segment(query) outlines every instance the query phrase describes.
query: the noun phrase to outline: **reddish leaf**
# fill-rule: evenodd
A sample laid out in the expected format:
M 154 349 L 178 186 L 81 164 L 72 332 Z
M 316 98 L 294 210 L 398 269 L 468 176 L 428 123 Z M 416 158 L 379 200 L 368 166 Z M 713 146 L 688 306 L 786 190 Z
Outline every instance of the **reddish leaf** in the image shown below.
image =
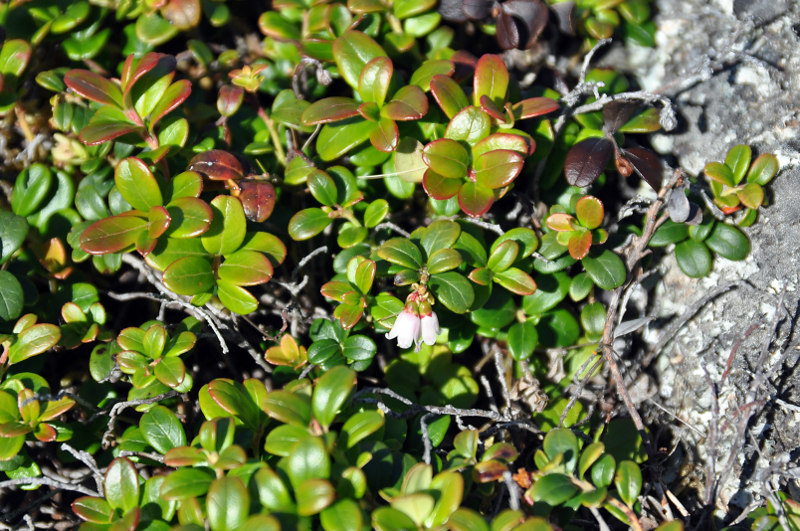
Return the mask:
M 545 97 L 535 97 L 523 100 L 512 105 L 512 109 L 515 119 L 519 120 L 536 117 L 556 111 L 560 108 L 559 103 L 551 98 Z
M 398 90 L 390 102 L 381 109 L 381 115 L 392 120 L 408 121 L 421 119 L 428 112 L 428 100 L 424 92 L 418 87 L 414 85 L 407 85 Z
M 505 102 L 506 92 L 508 87 L 509 75 L 505 64 L 500 56 L 491 54 L 485 54 L 478 61 L 475 71 L 473 81 L 473 102 L 475 106 L 480 105 L 482 96 L 487 96 L 497 107 L 502 107 Z
M 536 147 L 533 139 L 529 137 L 524 137 L 518 134 L 504 133 L 493 133 L 475 144 L 472 149 L 472 157 L 476 158 L 482 154 L 491 151 L 500 149 L 505 150 L 512 150 L 517 152 L 524 156 L 532 155 Z
M 592 243 L 592 233 L 588 230 L 584 230 L 580 231 L 576 231 L 573 236 L 569 240 L 568 247 L 570 256 L 576 260 L 581 260 L 587 255 Z
M 564 171 L 567 182 L 571 185 L 582 187 L 588 186 L 594 182 L 604 170 L 611 159 L 614 149 L 613 143 L 605 138 L 588 138 L 571 147 L 565 159 Z
M 637 174 L 642 178 L 657 192 L 660 191 L 663 171 L 660 159 L 651 151 L 641 148 L 631 148 L 624 151 L 624 154 L 633 167 Z
M 191 81 L 184 79 L 171 84 L 163 94 L 153 110 L 151 114 L 150 123 L 150 128 L 157 124 L 163 117 L 176 108 L 188 98 L 191 92 Z
M 233 180 L 242 179 L 244 172 L 241 162 L 232 154 L 223 150 L 209 150 L 193 157 L 190 161 L 188 170 L 195 171 L 212 180 Z
M 89 254 L 104 254 L 118 252 L 128 249 L 134 245 L 139 234 L 147 229 L 148 221 L 135 214 L 125 213 L 119 215 L 99 220 L 85 229 L 80 238 L 80 247 Z
M 222 116 L 229 117 L 233 115 L 240 107 L 243 99 L 244 92 L 244 88 L 234 85 L 226 84 L 219 88 L 219 93 L 217 101 L 217 109 Z
M 488 211 L 494 200 L 494 195 L 493 191 L 474 182 L 471 181 L 464 184 L 458 192 L 458 202 L 462 210 L 471 217 L 480 217 Z
M 350 98 L 342 97 L 331 97 L 324 98 L 313 103 L 302 113 L 301 119 L 304 125 L 313 125 L 340 121 L 358 114 L 359 103 Z
M 574 217 L 565 213 L 554 213 L 549 215 L 545 223 L 552 230 L 560 232 L 567 232 L 572 231 L 578 228 Z
M 463 108 L 469 105 L 469 101 L 460 86 L 452 78 L 442 75 L 435 75 L 432 79 L 430 85 L 431 92 L 439 105 L 450 120 Z
M 483 111 L 496 120 L 500 122 L 505 122 L 507 117 L 506 114 L 506 109 L 500 107 L 491 100 L 488 95 L 484 95 L 480 97 L 480 107 Z
M 479 185 L 491 189 L 497 189 L 511 184 L 521 171 L 524 163 L 523 158 L 518 152 L 510 150 L 493 150 L 478 156 L 473 163 L 476 181 Z
M 102 108 L 93 116 L 88 125 L 81 130 L 79 136 L 82 142 L 88 145 L 94 145 L 104 143 L 126 134 L 131 133 L 138 133 L 141 135 L 145 132 L 142 127 L 130 121 L 122 111 L 113 107 L 106 106 Z
M 320 289 L 321 294 L 326 297 L 341 302 L 344 300 L 344 295 L 349 292 L 353 291 L 353 287 L 348 282 L 342 281 L 331 281 L 324 284 Z
M 162 206 L 155 206 L 150 209 L 148 216 L 149 223 L 148 230 L 148 236 L 151 238 L 156 239 L 162 235 L 166 231 L 170 224 L 171 218 L 166 208 Z
M 384 152 L 391 152 L 395 150 L 399 141 L 399 133 L 397 125 L 393 120 L 385 118 L 381 118 L 377 123 L 375 128 L 370 133 L 370 143 L 377 149 Z
M 176 57 L 156 52 L 151 52 L 144 55 L 141 59 L 137 60 L 133 55 L 129 55 L 124 64 L 121 77 L 121 82 L 123 94 L 127 94 L 136 82 L 143 76 L 157 67 L 169 72 L 173 72 L 177 65 Z
M 433 198 L 439 200 L 449 199 L 457 194 L 463 182 L 463 179 L 452 179 L 446 178 L 432 170 L 428 168 L 423 177 L 423 187 L 428 195 Z
M 269 218 L 273 211 L 275 204 L 276 198 L 274 186 L 270 183 L 265 181 L 245 180 L 239 183 L 241 190 L 239 197 L 245 212 L 246 217 L 251 221 L 262 222 Z
M 357 110 L 358 114 L 362 116 L 364 119 L 375 122 L 379 120 L 381 116 L 380 109 L 376 103 L 370 102 L 365 102 L 360 104 Z
M 67 72 L 64 77 L 64 83 L 72 90 L 85 98 L 95 102 L 107 105 L 113 105 L 119 108 L 122 106 L 122 93 L 119 87 L 111 81 L 91 71 L 78 69 L 74 69 Z

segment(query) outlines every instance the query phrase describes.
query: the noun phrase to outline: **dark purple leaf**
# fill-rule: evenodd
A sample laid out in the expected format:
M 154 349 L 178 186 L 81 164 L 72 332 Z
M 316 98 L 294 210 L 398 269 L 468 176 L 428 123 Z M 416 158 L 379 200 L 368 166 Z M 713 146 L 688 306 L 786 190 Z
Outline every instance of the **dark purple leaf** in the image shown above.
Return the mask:
M 462 0 L 441 0 L 439 3 L 438 11 L 445 20 L 453 22 L 465 22 L 467 19 L 464 9 Z
M 496 39 L 501 48 L 508 50 L 520 47 L 520 32 L 517 24 L 512 15 L 501 9 L 497 17 L 496 26 Z
M 490 17 L 493 0 L 461 0 L 463 11 L 469 19 L 480 20 Z
M 637 174 L 642 178 L 657 192 L 660 190 L 662 179 L 662 167 L 660 159 L 652 152 L 646 149 L 640 148 L 631 148 L 624 151 L 624 155 L 632 165 Z
M 575 3 L 571 1 L 566 2 L 561 2 L 551 5 L 550 9 L 555 13 L 559 30 L 563 33 L 572 36 L 576 35 L 575 10 Z
M 639 102 L 619 101 L 615 101 L 605 105 L 602 112 L 604 124 L 604 131 L 610 134 L 614 134 L 625 124 L 630 120 L 640 107 Z
M 568 183 L 575 186 L 584 187 L 588 186 L 594 182 L 604 170 L 610 161 L 614 151 L 614 144 L 607 138 L 586 138 L 574 146 L 569 151 L 565 159 L 564 173 Z
M 231 179 L 235 180 L 243 178 L 244 170 L 240 161 L 232 154 L 223 150 L 210 150 L 199 154 L 192 158 L 189 164 L 188 170 L 197 172 L 209 179 L 214 180 L 227 180 Z
M 518 36 L 518 43 L 516 47 L 527 49 L 531 48 L 536 42 L 547 24 L 549 18 L 547 6 L 540 0 L 510 0 L 501 4 L 502 11 L 512 17 Z M 498 24 L 498 36 L 500 29 Z

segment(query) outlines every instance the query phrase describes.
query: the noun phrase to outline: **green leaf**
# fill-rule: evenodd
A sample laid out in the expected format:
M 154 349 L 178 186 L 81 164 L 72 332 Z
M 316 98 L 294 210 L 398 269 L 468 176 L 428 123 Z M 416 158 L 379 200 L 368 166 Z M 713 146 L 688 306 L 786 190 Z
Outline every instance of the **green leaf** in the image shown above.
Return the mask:
M 523 156 L 514 150 L 496 149 L 479 155 L 473 162 L 476 182 L 482 186 L 493 190 L 510 185 L 516 178 L 522 169 L 524 161 Z
M 598 487 L 606 487 L 610 486 L 613 480 L 616 467 L 616 461 L 613 456 L 609 454 L 605 454 L 591 467 L 591 478 L 593 483 Z
M 741 190 L 737 191 L 737 196 L 742 203 L 747 207 L 751 209 L 756 209 L 763 203 L 764 197 L 764 191 L 761 185 L 754 183 L 747 183 Z
M 346 339 L 342 345 L 342 352 L 349 362 L 356 361 L 367 361 L 372 359 L 375 355 L 377 351 L 377 347 L 374 341 L 369 337 L 362 335 L 354 335 Z
M 208 292 L 212 290 L 216 282 L 210 261 L 205 257 L 186 256 L 175 261 L 165 270 L 162 276 L 162 280 L 167 288 L 180 295 L 194 295 Z
M 384 260 L 408 268 L 417 270 L 421 268 L 423 261 L 422 254 L 417 245 L 405 238 L 393 238 L 384 242 L 378 250 L 378 256 Z
M 307 427 L 311 419 L 311 405 L 308 397 L 283 390 L 278 390 L 267 393 L 265 400 L 261 405 L 262 410 L 273 418 L 277 419 L 282 422 L 300 427 Z
M 20 332 L 17 336 L 16 341 L 10 346 L 8 359 L 10 364 L 18 363 L 33 356 L 43 353 L 56 345 L 61 337 L 61 332 L 58 326 L 52 324 L 40 323 L 29 327 Z
M 535 501 L 541 501 L 551 506 L 557 506 L 562 504 L 574 496 L 580 489 L 572 483 L 569 477 L 563 474 L 553 473 L 544 476 L 537 480 L 529 492 L 529 496 Z
M 488 135 L 490 131 L 491 123 L 489 116 L 477 107 L 469 106 L 459 111 L 451 120 L 447 127 L 445 134 L 446 138 L 459 141 L 464 141 L 471 145 L 473 145 Z
M 295 241 L 302 241 L 310 238 L 318 234 L 333 222 L 323 210 L 316 208 L 309 208 L 298 212 L 289 220 L 289 234 Z
M 705 243 L 709 248 L 717 254 L 731 260 L 737 261 L 746 258 L 750 251 L 750 243 L 746 235 L 739 228 L 723 223 L 716 223 Z
M 351 98 L 343 97 L 328 97 L 316 101 L 308 106 L 302 114 L 301 119 L 304 125 L 311 125 L 322 124 L 340 121 L 358 115 L 359 103 Z
M 483 186 L 475 182 L 469 181 L 462 185 L 458 192 L 458 203 L 462 210 L 471 217 L 481 217 L 489 210 L 494 200 L 494 192 L 490 189 Z
M 138 507 L 140 491 L 139 489 L 138 474 L 132 462 L 125 458 L 117 458 L 111 462 L 105 475 L 104 482 L 104 487 L 105 497 L 109 504 L 112 508 L 122 510 L 123 514 Z
M 437 274 L 457 268 L 463 261 L 460 253 L 454 249 L 445 248 L 435 251 L 429 258 L 427 264 L 428 272 L 431 274 Z
M 177 357 L 171 357 L 167 358 L 163 358 L 154 366 L 154 373 L 156 377 L 160 382 L 169 387 L 174 389 L 179 387 L 184 381 L 186 377 L 186 369 L 182 360 Z
M 104 143 L 129 133 L 144 133 L 144 128 L 140 125 L 131 121 L 122 111 L 114 107 L 104 106 L 93 115 L 88 125 L 82 128 L 79 135 L 80 140 L 90 146 Z
M 248 491 L 242 480 L 237 477 L 223 476 L 213 481 L 209 487 L 206 502 L 208 522 L 212 531 L 231 531 L 239 527 L 249 516 L 250 499 Z
M 12 193 L 11 206 L 14 213 L 21 216 L 27 216 L 35 212 L 47 196 L 50 191 L 53 180 L 52 172 L 44 165 L 39 163 L 34 163 L 20 173 L 15 182 Z
M 725 160 L 725 165 L 731 169 L 733 176 L 733 180 L 735 184 L 739 184 L 745 176 L 750 166 L 751 158 L 751 150 L 749 146 L 745 145 L 737 145 L 730 149 Z
M 536 291 L 537 285 L 533 278 L 528 274 L 516 267 L 511 267 L 503 271 L 494 273 L 493 277 L 496 282 L 504 288 L 513 293 L 519 295 L 531 295 Z
M 424 148 L 420 141 L 409 137 L 400 140 L 393 154 L 394 169 L 400 179 L 409 183 L 421 182 L 424 174 L 427 169 L 422 153 Z
M 371 524 L 373 528 L 379 531 L 402 531 L 412 529 L 417 529 L 419 526 L 407 515 L 403 512 L 392 507 L 382 506 L 372 512 L 372 520 Z
M 347 419 L 342 427 L 340 436 L 343 440 L 345 448 L 352 448 L 361 441 L 379 430 L 384 424 L 384 416 L 379 412 L 375 410 L 365 410 L 352 415 Z
M 272 264 L 268 258 L 260 252 L 247 250 L 239 250 L 232 254 L 226 256 L 224 262 L 218 267 L 217 274 L 219 278 L 240 286 L 249 286 L 261 284 L 268 281 L 272 278 L 273 270 Z
M 160 96 L 155 105 L 150 112 L 150 119 L 149 126 L 151 131 L 157 123 L 168 114 L 182 104 L 190 95 L 192 86 L 190 81 L 186 79 L 182 79 L 170 85 Z
M 352 529 L 363 529 L 363 513 L 355 499 L 343 498 L 321 512 L 320 517 L 320 522 L 324 531 L 348 531 Z
M 583 258 L 582 263 L 586 271 L 592 279 L 595 284 L 602 289 L 610 290 L 622 285 L 626 277 L 626 270 L 624 264 L 620 258 L 610 250 L 604 250 L 599 253 L 593 253 Z
M 432 275 L 430 279 L 430 283 L 434 296 L 446 307 L 455 313 L 462 314 L 469 310 L 473 303 L 475 298 L 473 289 L 469 281 L 463 275 L 449 270 L 448 272 Z
M 454 179 L 446 178 L 431 169 L 427 169 L 423 176 L 423 186 L 425 191 L 432 199 L 439 200 L 447 200 L 459 193 L 463 183 L 463 178 Z
M 307 480 L 320 478 L 323 479 L 330 477 L 330 459 L 323 443 L 322 440 L 316 437 L 309 436 L 297 443 L 288 457 L 286 463 L 286 471 L 292 484 L 296 488 Z
M 452 61 L 441 59 L 429 59 L 422 63 L 420 67 L 415 70 L 410 77 L 409 84 L 418 86 L 425 92 L 429 91 L 433 77 L 437 75 L 448 76 L 452 75 L 455 69 Z
M 578 477 L 583 478 L 585 474 L 594 463 L 604 455 L 605 447 L 602 442 L 592 442 L 584 448 L 579 459 L 578 468 Z
M 330 505 L 336 499 L 336 492 L 330 482 L 325 479 L 308 479 L 297 486 L 295 493 L 297 500 L 297 511 L 300 516 L 310 516 L 318 513 Z
M 376 103 L 378 107 L 383 106 L 386 98 L 393 73 L 393 67 L 392 62 L 388 57 L 382 56 L 370 60 L 364 67 L 359 76 L 358 85 L 358 91 L 362 101 Z
M 193 468 L 180 468 L 166 477 L 161 487 L 160 493 L 162 497 L 168 500 L 183 500 L 199 496 L 205 495 L 214 479 L 214 475 L 210 470 Z
M 161 405 L 156 405 L 142 416 L 139 423 L 141 431 L 148 443 L 160 453 L 164 454 L 168 451 L 174 448 L 186 445 L 186 437 L 182 425 L 174 413 L 167 408 Z
M 713 181 L 732 187 L 736 185 L 736 184 L 732 170 L 725 164 L 718 162 L 709 162 L 704 169 L 704 173 Z
M 330 161 L 336 159 L 367 140 L 374 128 L 374 123 L 366 120 L 360 117 L 354 117 L 340 123 L 324 125 L 317 139 L 316 146 L 317 151 L 320 157 L 324 161 Z
M 770 182 L 777 172 L 779 168 L 778 159 L 772 154 L 761 154 L 753 163 L 747 175 L 747 183 L 756 183 L 762 186 L 764 186 Z
M 506 93 L 509 81 L 509 74 L 504 62 L 500 56 L 492 54 L 483 54 L 475 67 L 474 80 L 473 104 L 477 106 L 480 105 L 480 98 L 485 95 L 489 97 L 494 104 L 501 107 L 505 104 Z
M 519 246 L 514 240 L 504 240 L 498 245 L 493 247 L 488 259 L 486 267 L 496 273 L 504 271 L 510 267 L 517 259 L 519 252 Z
M 682 223 L 676 223 L 668 219 L 666 222 L 657 229 L 650 240 L 649 245 L 653 247 L 660 247 L 681 241 L 687 238 L 689 231 L 687 225 Z
M 695 278 L 703 277 L 710 272 L 712 265 L 712 258 L 707 246 L 702 242 L 698 242 L 692 239 L 688 239 L 676 245 L 675 250 L 675 254 L 676 260 L 681 270 L 688 276 Z
M 407 121 L 418 120 L 424 117 L 428 111 L 428 100 L 423 91 L 418 87 L 414 85 L 407 85 L 402 87 L 395 93 L 390 102 L 384 105 L 380 112 L 381 116 L 390 120 Z
M 527 321 L 520 323 L 515 323 L 508 329 L 508 346 L 512 356 L 515 360 L 520 361 L 528 359 L 532 354 L 538 342 L 538 333 L 535 326 L 532 322 Z
M 466 177 L 468 168 L 470 163 L 470 157 L 467 151 L 461 144 L 454 140 L 443 138 L 434 141 L 426 145 L 422 152 L 422 156 L 425 163 L 430 169 L 445 178 L 452 179 L 461 179 Z
M 386 52 L 372 38 L 361 32 L 352 30 L 348 30 L 335 40 L 333 44 L 333 55 L 340 73 L 344 79 L 353 89 L 358 90 L 359 86 L 359 78 L 368 63 L 376 57 L 387 56 Z
M 338 366 L 324 373 L 317 382 L 312 398 L 312 409 L 314 416 L 326 431 L 333 421 L 336 415 L 343 406 L 354 388 L 356 379 L 356 372 L 346 366 Z
M 618 493 L 623 502 L 631 508 L 636 502 L 642 487 L 642 476 L 641 471 L 638 465 L 632 461 L 624 460 L 618 464 L 616 473 L 614 478 L 614 482 Z
M 430 87 L 432 93 L 437 102 L 449 119 L 453 119 L 458 114 L 460 110 L 469 106 L 469 101 L 460 86 L 451 78 L 443 75 L 434 75 L 431 80 Z
M 384 199 L 377 199 L 370 203 L 364 213 L 364 226 L 367 228 L 374 228 L 386 217 L 389 212 L 389 203 Z
M 598 337 L 602 335 L 606 317 L 606 311 L 601 302 L 594 302 L 586 305 L 581 311 L 581 321 L 585 330 L 590 337 Z
M 229 281 L 221 278 L 217 280 L 217 295 L 222 303 L 230 310 L 237 314 L 244 315 L 254 312 L 258 307 L 258 300 L 249 291 L 242 287 Z
M 427 255 L 430 257 L 437 250 L 452 248 L 461 233 L 461 229 L 457 222 L 445 220 L 437 220 L 429 225 L 425 230 L 420 242 Z
M 124 213 L 119 215 L 106 218 L 96 221 L 84 230 L 80 238 L 80 246 L 86 252 L 92 254 L 105 254 L 130 250 L 141 234 L 146 232 L 149 224 L 146 219 L 130 213 Z
M 604 215 L 604 208 L 602 202 L 598 199 L 592 196 L 584 196 L 576 203 L 576 216 L 581 225 L 590 230 L 596 229 L 602 224 Z
M 217 256 L 230 254 L 238 249 L 244 241 L 246 233 L 246 217 L 241 203 L 238 198 L 225 195 L 221 195 L 214 198 L 211 202 L 213 217 L 210 227 L 200 238 L 204 248 L 211 254 Z
M 293 508 L 293 504 L 291 496 L 287 487 L 275 471 L 267 466 L 259 469 L 254 476 L 256 487 L 261 504 L 270 511 L 277 512 L 290 512 Z
M 24 301 L 24 295 L 22 286 L 14 275 L 7 271 L 0 271 L 0 319 L 6 321 L 10 321 L 17 318 L 22 312 Z
M 543 442 L 543 451 L 551 461 L 556 460 L 558 456 L 561 456 L 562 466 L 558 469 L 570 474 L 574 469 L 578 461 L 579 442 L 576 436 L 570 429 L 564 428 L 554 428 L 549 431 Z

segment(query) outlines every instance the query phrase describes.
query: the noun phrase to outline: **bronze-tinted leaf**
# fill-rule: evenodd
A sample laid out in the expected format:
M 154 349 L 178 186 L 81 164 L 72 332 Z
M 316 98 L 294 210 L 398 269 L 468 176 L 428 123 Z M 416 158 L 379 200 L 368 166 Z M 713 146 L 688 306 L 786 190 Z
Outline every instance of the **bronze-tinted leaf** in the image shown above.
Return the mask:
M 520 31 L 513 17 L 502 8 L 497 16 L 496 29 L 496 39 L 501 48 L 506 50 L 518 48 L 520 44 Z
M 234 114 L 240 107 L 243 99 L 244 88 L 228 84 L 226 84 L 219 88 L 219 93 L 217 101 L 217 108 L 222 116 L 228 117 Z
M 572 36 L 576 35 L 575 8 L 575 2 L 570 1 L 556 3 L 550 6 L 550 9 L 555 13 L 559 30 L 563 33 Z
M 74 69 L 67 72 L 64 77 L 64 82 L 71 90 L 85 98 L 106 105 L 113 105 L 117 107 L 121 107 L 122 101 L 122 96 L 120 88 L 111 81 L 93 72 L 86 70 Z
M 588 138 L 571 147 L 565 159 L 564 171 L 567 182 L 575 186 L 584 187 L 588 186 L 594 182 L 604 170 L 611 159 L 614 149 L 613 143 L 605 138 Z
M 482 20 L 490 16 L 493 2 L 492 0 L 460 0 L 463 11 L 468 18 L 475 20 Z
M 201 153 L 191 159 L 188 170 L 198 172 L 208 179 L 215 180 L 241 179 L 244 174 L 243 166 L 236 156 L 224 150 L 211 150 Z
M 657 192 L 660 190 L 662 179 L 662 167 L 660 159 L 651 151 L 643 148 L 631 148 L 624 151 L 624 154 L 633 167 L 637 174 L 641 177 Z
M 274 186 L 270 183 L 265 181 L 245 180 L 239 183 L 241 190 L 239 197 L 242 203 L 247 218 L 252 221 L 262 222 L 269 218 L 274 208 L 276 198 Z
M 199 0 L 169 0 L 161 9 L 162 15 L 174 26 L 180 30 L 187 30 L 198 25 L 201 19 L 202 12 Z

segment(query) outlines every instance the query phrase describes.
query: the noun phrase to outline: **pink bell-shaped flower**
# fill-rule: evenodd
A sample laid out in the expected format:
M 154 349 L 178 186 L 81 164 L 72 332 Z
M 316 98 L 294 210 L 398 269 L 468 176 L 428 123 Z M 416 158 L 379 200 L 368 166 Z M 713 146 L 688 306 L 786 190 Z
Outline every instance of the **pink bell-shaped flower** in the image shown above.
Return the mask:
M 419 312 L 421 319 L 421 342 L 431 346 L 435 344 L 436 338 L 440 332 L 439 322 L 436 313 L 432 311 L 431 306 L 428 302 L 420 303 Z M 418 339 L 417 344 L 417 351 L 420 347 L 420 343 Z
M 403 349 L 408 348 L 415 343 L 419 344 L 419 340 L 421 331 L 421 321 L 418 313 L 417 304 L 413 302 L 409 302 L 405 306 L 402 312 L 398 315 L 392 328 L 385 336 L 389 340 L 397 338 L 398 346 Z

